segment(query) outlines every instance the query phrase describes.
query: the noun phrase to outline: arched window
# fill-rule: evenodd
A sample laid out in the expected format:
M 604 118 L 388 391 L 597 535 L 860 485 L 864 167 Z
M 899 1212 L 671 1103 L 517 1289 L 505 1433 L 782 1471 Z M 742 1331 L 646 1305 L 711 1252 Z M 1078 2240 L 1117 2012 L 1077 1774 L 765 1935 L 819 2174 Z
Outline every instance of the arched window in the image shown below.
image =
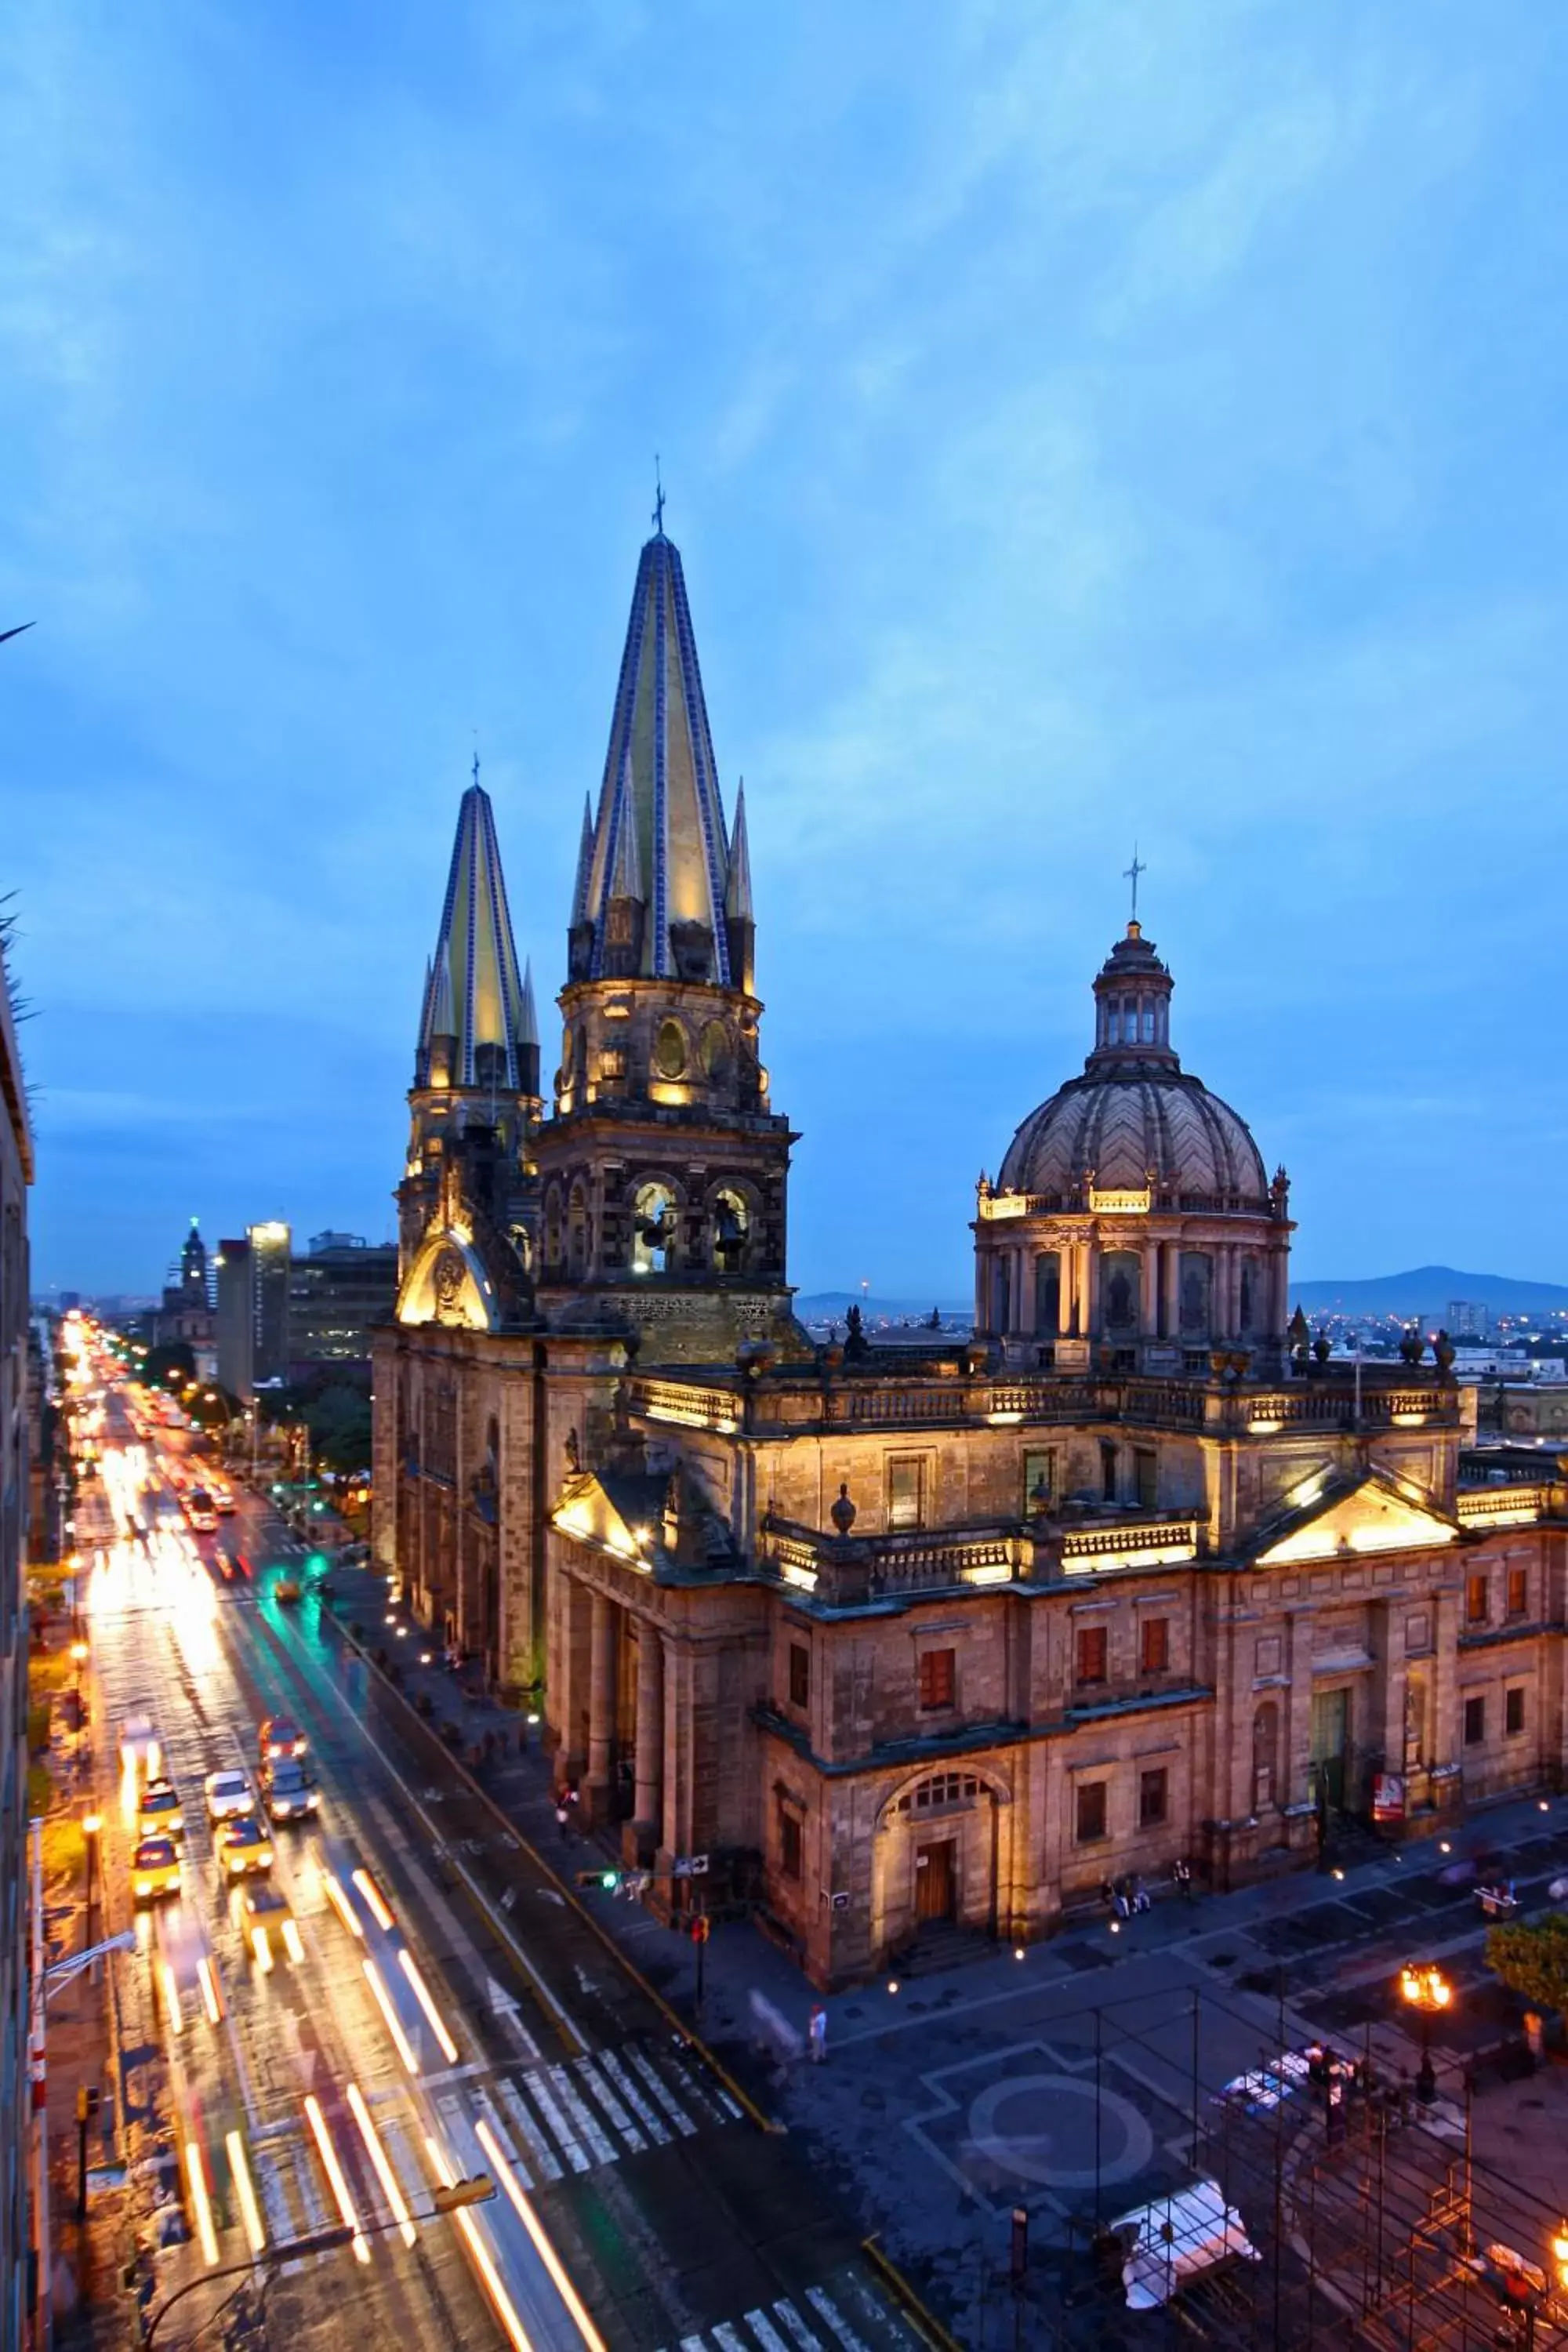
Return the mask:
M 663 1021 L 657 1034 L 654 1055 L 657 1075 L 668 1080 L 678 1080 L 685 1074 L 687 1064 L 687 1043 L 684 1030 L 679 1022 L 672 1018 Z
M 1056 1251 L 1037 1253 L 1035 1261 L 1035 1326 L 1037 1335 L 1054 1338 L 1058 1331 L 1060 1313 L 1060 1253 Z
M 720 1083 L 729 1075 L 732 1058 L 729 1035 L 722 1024 L 714 1021 L 709 1023 L 703 1032 L 700 1047 L 700 1057 L 703 1069 L 710 1083 Z
M 1242 1262 L 1239 1288 L 1239 1329 L 1245 1335 L 1253 1330 L 1254 1307 L 1257 1292 L 1256 1268 L 1252 1261 L 1248 1259 Z
M 975 1776 L 951 1771 L 930 1777 L 898 1801 L 892 1810 L 895 1816 L 962 1809 L 973 1804 L 979 1794 L 981 1784 Z
M 673 1269 L 677 1223 L 677 1205 L 673 1191 L 666 1184 L 655 1181 L 641 1185 L 635 1195 L 633 1208 L 632 1267 L 636 1274 L 663 1274 Z
M 1101 1260 L 1101 1293 L 1103 1326 L 1108 1333 L 1129 1333 L 1137 1331 L 1140 1317 L 1141 1260 L 1135 1252 L 1107 1253 Z
M 573 1185 L 568 1207 L 566 1245 L 568 1276 L 580 1279 L 585 1273 L 587 1261 L 587 1206 L 585 1192 L 580 1181 Z
M 1274 1803 L 1278 1766 L 1279 1709 L 1273 1702 L 1263 1702 L 1255 1711 L 1253 1728 L 1253 1780 L 1252 1811 L 1260 1813 Z
M 1212 1275 L 1212 1261 L 1205 1253 L 1182 1252 L 1180 1263 L 1180 1327 L 1184 1336 L 1204 1336 L 1209 1330 Z
M 993 1330 L 999 1335 L 1006 1334 L 1011 1327 L 1011 1293 L 1009 1259 L 1004 1254 L 993 1261 L 992 1286 Z

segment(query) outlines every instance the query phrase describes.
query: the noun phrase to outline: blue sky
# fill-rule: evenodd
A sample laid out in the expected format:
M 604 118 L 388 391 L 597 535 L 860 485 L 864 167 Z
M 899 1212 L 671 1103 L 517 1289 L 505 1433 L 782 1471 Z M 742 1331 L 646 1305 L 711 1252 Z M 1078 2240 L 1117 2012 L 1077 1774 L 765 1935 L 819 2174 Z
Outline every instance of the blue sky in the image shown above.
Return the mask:
M 1126 915 L 1122 868 L 1142 844 L 1145 922 L 1175 971 L 1174 1042 L 1293 1174 L 1300 1275 L 1355 1275 L 1428 1261 L 1568 1279 L 1561 1059 L 1568 537 L 1568 19 L 1537 4 L 1371 10 L 1356 5 L 104 5 L 13 0 L 0 47 L 0 620 L 38 623 L 0 653 L 0 887 L 16 890 L 41 1159 L 33 1231 L 39 1282 L 152 1287 L 193 1210 L 212 1236 L 260 1216 L 388 1233 L 419 984 L 476 730 L 517 919 L 546 1003 L 560 981 L 579 808 L 601 765 L 620 640 L 658 450 L 689 580 L 725 793 L 746 776 L 773 1096 L 802 1129 L 792 1202 L 795 1279 L 962 1297 L 975 1175 L 1088 1047 L 1090 977 Z

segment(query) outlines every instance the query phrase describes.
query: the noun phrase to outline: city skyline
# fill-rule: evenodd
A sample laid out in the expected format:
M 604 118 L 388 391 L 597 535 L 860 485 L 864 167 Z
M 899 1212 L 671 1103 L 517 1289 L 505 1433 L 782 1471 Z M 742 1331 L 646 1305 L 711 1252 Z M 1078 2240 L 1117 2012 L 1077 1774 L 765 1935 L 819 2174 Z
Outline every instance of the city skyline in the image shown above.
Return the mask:
M 212 1236 L 267 1215 L 384 1234 L 427 938 L 476 736 L 552 1067 L 581 798 L 599 776 L 629 583 L 653 502 L 656 449 L 689 574 L 727 813 L 745 776 L 773 1097 L 798 1129 L 789 1273 L 798 1286 L 963 1297 L 975 1175 L 1088 1050 L 1090 978 L 1125 920 L 1128 861 L 1145 861 L 1139 912 L 1175 977 L 1173 1042 L 1291 1173 L 1300 1277 L 1356 1276 L 1430 1260 L 1562 1280 L 1562 1244 L 1500 1243 L 1470 1137 L 1552 1195 L 1556 1113 L 1532 1081 L 1551 1050 L 1552 859 L 1561 824 L 1563 519 L 1550 460 L 1564 368 L 1552 307 L 1563 43 L 1529 11 L 1435 14 L 1420 54 L 1350 13 L 1064 11 L 1025 32 L 948 26 L 904 58 L 879 12 L 772 26 L 524 29 L 472 8 L 435 32 L 348 13 L 324 32 L 288 11 L 264 26 L 26 25 L 5 110 L 24 218 L 10 256 L 5 430 L 31 490 L 0 566 L 2 617 L 38 625 L 5 651 L 2 717 L 29 1071 L 39 1095 L 36 1277 L 89 1291 L 152 1289 L 192 1201 Z

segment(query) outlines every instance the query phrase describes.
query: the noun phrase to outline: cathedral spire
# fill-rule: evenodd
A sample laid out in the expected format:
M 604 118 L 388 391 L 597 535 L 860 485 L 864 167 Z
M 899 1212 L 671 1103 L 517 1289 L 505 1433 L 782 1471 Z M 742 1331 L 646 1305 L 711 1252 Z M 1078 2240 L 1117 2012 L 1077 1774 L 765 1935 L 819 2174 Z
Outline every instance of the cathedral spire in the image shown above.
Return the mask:
M 475 782 L 463 793 L 433 966 L 433 982 L 427 986 L 420 1039 L 420 1057 L 428 1067 L 432 1042 L 439 1037 L 457 1041 L 448 1082 L 458 1088 L 501 1085 L 515 1092 L 521 1085 L 516 1047 L 523 1012 L 523 984 L 512 932 L 491 805 L 487 793 Z
M 585 875 L 580 870 L 571 940 L 570 976 L 577 981 L 619 973 L 735 987 L 725 915 L 732 863 L 679 551 L 659 527 L 641 550 L 612 719 L 611 732 Z M 635 897 L 647 908 L 630 973 L 626 972 L 627 943 L 610 925 L 611 903 Z
M 571 922 L 573 929 L 584 919 L 589 898 L 595 846 L 595 832 L 590 796 L 585 793 L 580 842 L 574 891 Z

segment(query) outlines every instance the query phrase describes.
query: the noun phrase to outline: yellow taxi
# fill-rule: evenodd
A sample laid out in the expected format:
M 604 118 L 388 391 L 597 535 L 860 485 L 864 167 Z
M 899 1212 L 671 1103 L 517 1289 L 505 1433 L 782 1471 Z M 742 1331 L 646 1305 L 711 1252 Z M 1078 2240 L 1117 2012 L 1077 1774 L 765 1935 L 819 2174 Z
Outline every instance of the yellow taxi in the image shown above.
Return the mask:
M 149 1780 L 141 1791 L 138 1806 L 138 1835 L 142 1838 L 183 1836 L 184 1827 L 182 1803 L 174 1784 L 165 1778 Z
M 134 1850 L 131 1866 L 132 1902 L 138 1906 L 172 1895 L 177 1896 L 182 1889 L 179 1857 L 172 1838 L 163 1835 L 142 1837 Z
M 243 1932 L 263 1973 L 269 1972 L 276 1959 L 286 1958 L 299 1964 L 305 1958 L 301 1937 L 288 1900 L 270 1880 L 247 1885 L 233 1898 L 237 1906 Z
M 215 1843 L 217 1860 L 227 1880 L 233 1882 L 255 1873 L 269 1872 L 273 1866 L 274 1850 L 270 1833 L 256 1817 L 248 1815 L 229 1819 L 218 1829 Z

